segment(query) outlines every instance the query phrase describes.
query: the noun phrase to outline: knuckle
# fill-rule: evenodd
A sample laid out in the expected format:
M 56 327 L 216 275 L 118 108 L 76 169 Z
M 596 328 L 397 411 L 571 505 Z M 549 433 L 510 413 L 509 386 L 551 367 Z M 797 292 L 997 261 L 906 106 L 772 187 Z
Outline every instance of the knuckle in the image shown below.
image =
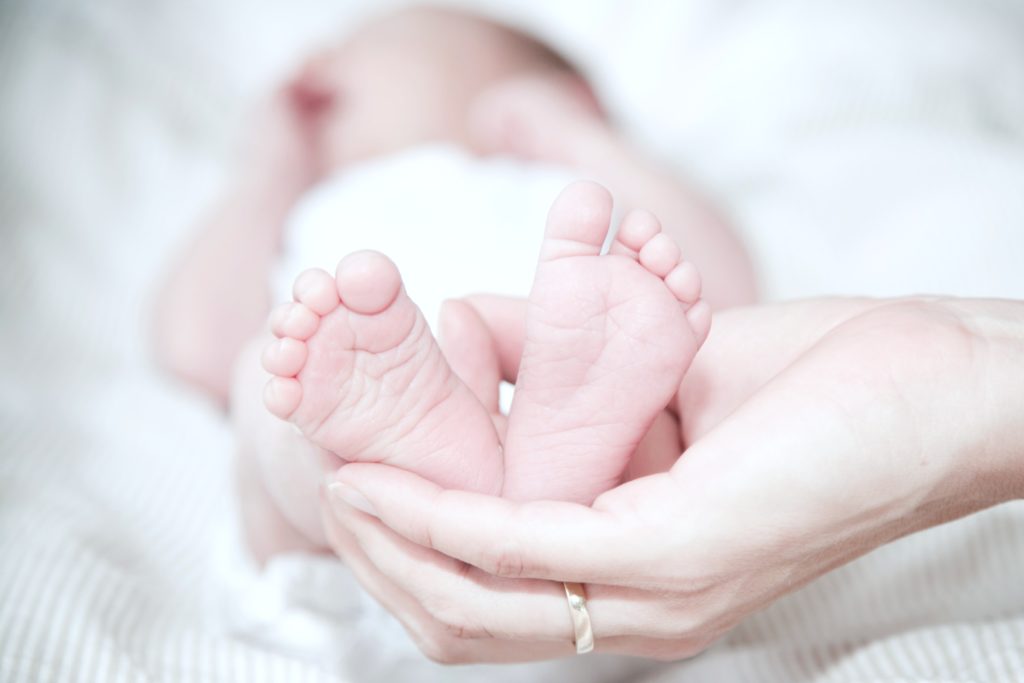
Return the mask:
M 485 554 L 482 568 L 488 573 L 502 578 L 515 579 L 525 578 L 536 573 L 538 568 L 527 564 L 524 558 L 523 549 L 517 541 L 509 539 L 496 544 Z
M 506 548 L 496 552 L 490 557 L 488 562 L 489 568 L 489 573 L 499 577 L 516 579 L 524 577 L 526 573 L 526 569 L 523 561 L 521 557 L 518 553 L 511 549 Z
M 457 640 L 466 640 L 479 638 L 481 634 L 478 630 L 467 625 L 456 622 L 440 622 L 448 635 Z
M 458 561 L 454 567 L 456 575 L 461 582 L 467 582 L 472 581 L 473 574 L 476 570 L 476 568 L 469 564 L 464 562 Z
M 467 657 L 463 649 L 457 646 L 457 642 L 446 638 L 443 638 L 432 641 L 432 647 L 431 654 L 427 654 L 428 658 L 435 663 L 443 665 L 457 665 L 469 663 L 471 659 Z
M 511 579 L 529 578 L 535 576 L 543 568 L 526 559 L 530 555 L 526 552 L 531 545 L 522 535 L 524 529 L 535 529 L 534 523 L 541 520 L 535 520 L 521 509 L 517 509 L 510 513 L 505 521 L 506 531 L 498 533 L 496 539 L 482 553 L 479 568 L 494 576 Z
M 459 663 L 451 656 L 451 651 L 438 642 L 431 640 L 422 642 L 419 645 L 422 654 L 428 659 L 437 664 L 444 665 L 451 665 Z
M 484 635 L 480 629 L 469 621 L 463 612 L 457 607 L 448 606 L 430 612 L 448 636 L 457 640 L 474 639 Z
M 431 633 L 419 633 L 414 639 L 418 648 L 425 657 L 438 664 L 445 665 L 449 665 L 461 663 L 460 659 L 457 655 L 456 649 L 452 647 L 451 642 L 437 634 Z

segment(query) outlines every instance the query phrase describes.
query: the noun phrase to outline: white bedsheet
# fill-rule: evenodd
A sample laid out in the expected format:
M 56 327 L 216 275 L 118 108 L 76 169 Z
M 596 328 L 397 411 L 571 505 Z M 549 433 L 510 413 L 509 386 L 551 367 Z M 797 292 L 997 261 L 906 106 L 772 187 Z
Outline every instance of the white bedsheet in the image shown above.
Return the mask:
M 369 2 L 306 0 L 297 3 L 97 0 L 52 2 L 0 6 L 0 326 L 0 681 L 120 680 L 273 681 L 368 679 L 378 673 L 354 661 L 337 661 L 334 671 L 225 628 L 223 575 L 217 569 L 232 505 L 227 469 L 232 441 L 216 409 L 154 372 L 145 337 L 150 296 L 168 256 L 215 187 L 228 141 L 248 96 L 276 78 L 307 42 L 364 10 Z M 1024 10 L 1012 0 L 923 2 L 649 2 L 541 3 L 487 7 L 552 39 L 591 72 L 622 126 L 726 203 L 755 249 L 770 297 L 832 293 L 896 294 L 921 291 L 1024 297 Z M 820 580 L 749 620 L 720 645 L 693 661 L 658 668 L 657 680 L 844 681 L 1012 681 L 1024 679 L 1024 510 L 1018 502 L 894 543 Z M 338 649 L 375 642 L 372 628 Z

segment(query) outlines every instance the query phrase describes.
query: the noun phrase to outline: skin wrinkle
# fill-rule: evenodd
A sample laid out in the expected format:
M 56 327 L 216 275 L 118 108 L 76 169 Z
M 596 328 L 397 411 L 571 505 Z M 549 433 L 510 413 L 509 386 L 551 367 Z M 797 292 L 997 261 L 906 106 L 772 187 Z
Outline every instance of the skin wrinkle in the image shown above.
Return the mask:
M 545 401 L 545 397 L 533 397 L 534 401 L 542 403 L 549 401 L 561 403 L 570 401 L 581 392 L 594 391 L 589 388 L 596 384 L 599 390 L 606 386 L 605 381 L 611 375 L 625 375 L 631 373 L 635 366 L 643 362 L 639 360 L 627 361 L 624 366 L 620 360 L 608 363 L 615 366 L 614 370 L 606 374 L 598 374 L 603 365 L 602 360 L 611 340 L 617 337 L 631 338 L 642 347 L 641 337 L 629 334 L 628 327 L 618 322 L 612 313 L 634 300 L 632 297 L 623 303 L 610 305 L 607 314 L 603 316 L 599 315 L 592 316 L 589 320 L 596 322 L 603 322 L 602 336 L 604 340 L 600 345 L 601 354 L 590 362 L 579 360 L 585 371 L 583 380 L 579 383 L 573 382 L 571 387 L 573 390 L 568 397 L 550 397 Z M 623 423 L 607 417 L 607 422 L 612 425 Z M 577 334 L 577 329 L 570 329 L 570 333 Z M 579 420 L 569 420 L 577 425 Z M 595 423 L 587 421 L 587 426 Z M 609 327 L 615 328 L 609 333 Z M 611 406 L 607 411 L 612 412 Z M 550 385 L 544 389 L 551 389 Z M 549 361 L 555 363 L 560 361 Z
M 451 416 L 445 415 L 444 420 L 440 425 L 431 417 L 444 408 L 451 397 L 451 391 L 437 397 L 429 403 L 424 412 L 415 419 L 408 419 L 402 422 L 407 426 L 400 430 L 393 441 L 398 442 L 409 439 L 413 432 L 424 424 L 429 425 L 427 433 L 417 435 L 420 448 L 411 463 L 424 460 L 428 461 L 444 447 L 432 445 L 431 434 L 435 432 L 442 431 Z
M 516 579 L 531 578 L 530 568 L 520 559 L 524 556 L 523 546 L 530 547 L 530 539 L 526 539 L 526 543 L 520 543 L 518 535 L 506 534 L 499 534 L 494 543 L 484 554 L 483 559 L 488 566 L 480 568 L 491 574 L 504 578 Z M 513 507 L 507 512 L 506 524 L 522 515 L 521 508 Z M 533 529 L 529 524 L 526 528 Z
M 359 403 L 365 403 L 369 393 L 371 407 L 379 400 L 381 382 L 368 383 L 367 378 L 373 375 L 365 371 L 378 365 L 378 359 L 382 354 L 401 348 L 401 339 L 391 347 L 379 353 L 373 353 L 365 350 L 360 343 L 357 330 L 344 324 L 340 327 L 350 335 L 351 339 L 344 350 L 351 356 L 349 363 L 338 363 L 350 368 L 350 378 L 344 383 L 347 385 L 354 380 L 362 383 L 358 391 L 352 391 L 352 386 L 346 386 L 346 390 L 335 392 L 335 403 L 327 410 L 323 411 L 323 416 L 306 429 L 314 438 L 325 430 L 326 423 L 344 406 L 357 413 Z M 339 307 L 324 316 L 325 319 L 333 315 L 332 322 L 339 320 L 342 314 L 347 321 L 349 316 L 357 315 L 339 303 Z M 356 397 L 356 403 L 346 405 L 344 400 L 349 397 Z M 386 371 L 376 376 L 378 380 L 388 373 Z M 358 367 L 361 372 L 354 372 Z M 325 323 L 321 320 L 320 327 Z M 409 329 L 415 324 L 415 319 Z M 367 359 L 361 361 L 361 357 Z
M 397 434 L 392 440 L 397 442 L 407 439 L 414 430 L 423 423 L 429 423 L 429 416 L 449 399 L 455 391 L 450 382 L 444 385 L 440 394 L 433 396 L 432 392 L 420 391 L 415 383 L 425 381 L 425 377 L 431 373 L 416 372 L 412 376 L 412 382 L 403 387 L 401 382 L 396 382 L 398 391 L 392 391 L 390 395 L 404 398 L 410 396 L 415 397 L 415 406 L 399 412 L 398 422 L 390 424 L 389 433 L 397 426 Z M 394 377 L 404 371 L 412 364 L 419 366 L 424 364 L 427 345 L 414 342 L 412 346 L 401 348 L 410 348 L 413 352 L 396 363 L 389 363 L 385 371 L 378 376 L 377 388 L 388 386 L 388 377 Z M 422 325 L 417 333 L 420 340 L 424 338 Z M 376 406 L 372 405 L 367 410 L 372 414 Z M 379 396 L 375 401 L 379 401 Z
M 388 363 L 387 369 L 378 378 L 378 382 L 381 386 L 390 388 L 389 398 L 398 398 L 400 406 L 404 399 L 413 398 L 414 403 L 430 397 L 429 385 L 433 384 L 450 396 L 453 390 L 451 381 L 436 383 L 431 381 L 434 377 L 441 376 L 451 377 L 445 365 L 434 354 L 430 353 L 430 344 L 413 344 L 411 353 L 397 362 Z M 427 387 L 419 386 L 426 382 L 430 382 Z M 401 381 L 407 377 L 409 381 Z M 426 390 L 416 391 L 421 388 Z
M 446 580 L 440 586 L 441 590 L 431 597 L 436 603 L 454 611 L 440 621 L 469 624 L 469 628 L 465 637 L 472 639 L 497 636 L 513 640 L 563 641 L 567 634 L 549 632 L 533 635 L 524 630 L 521 625 L 495 630 L 491 623 L 498 617 L 480 598 L 489 590 L 501 590 L 495 583 L 495 579 L 475 568 L 466 565 L 469 569 L 464 580 L 462 568 L 456 568 L 454 572 L 440 569 Z M 527 593 L 531 596 L 543 596 L 544 601 L 554 597 L 551 583 L 532 580 L 518 580 L 513 582 L 517 592 Z
M 421 450 L 410 460 L 410 464 L 438 462 L 438 456 L 444 453 L 444 458 L 450 461 L 449 466 L 456 469 L 459 464 L 458 460 L 451 462 L 453 456 L 444 436 L 445 432 L 451 433 L 451 421 L 457 420 L 459 416 L 445 415 L 444 420 L 432 425 L 429 432 L 418 440 Z M 469 482 L 478 485 L 481 491 L 495 488 L 496 482 L 488 482 Z M 440 410 L 445 403 L 438 401 L 430 411 L 434 412 Z M 441 435 L 430 440 L 430 437 L 435 434 Z M 428 413 L 425 419 L 430 418 Z
M 484 622 L 468 617 L 472 613 L 462 608 L 463 603 L 448 599 L 447 593 L 466 594 L 459 590 L 460 586 L 459 576 L 455 575 L 456 582 L 441 583 L 427 590 L 420 584 L 420 594 L 414 596 L 425 610 L 442 625 L 448 634 L 458 638 L 468 639 L 490 638 L 494 636 L 487 631 Z M 375 526 L 373 522 L 368 522 L 360 528 L 364 528 L 362 532 L 357 529 L 354 533 L 357 541 L 366 551 L 367 558 L 378 564 L 387 560 L 387 556 L 396 554 L 401 557 L 400 547 L 394 546 L 387 533 L 382 535 L 383 545 L 367 548 L 366 537 L 374 535 L 365 533 L 365 529 Z M 421 572 L 414 570 L 410 563 L 398 561 L 399 566 L 394 569 L 394 562 L 388 562 L 393 568 L 390 572 L 400 577 L 407 577 L 406 583 L 415 583 L 424 576 Z M 445 578 L 453 576 L 440 564 L 434 564 L 429 574 L 439 573 Z
M 613 429 L 619 425 L 613 424 L 598 423 L 588 424 L 584 423 L 570 430 L 556 426 L 549 431 L 542 431 L 532 435 L 538 437 L 549 437 L 555 441 L 551 444 L 552 450 L 579 445 L 590 445 L 594 443 L 601 443 L 608 444 L 613 442 L 599 438 L 593 441 L 581 440 L 581 432 L 585 434 L 601 427 Z M 572 463 L 574 469 L 577 463 Z M 545 473 L 539 476 L 546 476 Z
M 414 397 L 415 403 L 407 410 L 392 412 L 396 419 L 388 426 L 386 442 L 396 443 L 411 438 L 414 432 L 425 423 L 430 426 L 432 417 L 455 392 L 455 385 L 451 380 L 435 391 L 419 391 L 416 386 L 431 372 L 410 373 L 409 368 L 422 366 L 427 362 L 433 362 L 433 374 L 444 373 L 447 369 L 437 365 L 437 359 L 427 352 L 428 333 L 425 323 L 416 315 L 407 334 L 395 344 L 379 352 L 368 351 L 364 348 L 345 349 L 352 356 L 343 364 L 351 368 L 352 378 L 340 386 L 333 409 L 325 414 L 315 430 L 310 430 L 311 435 L 328 434 L 336 426 L 331 424 L 331 418 L 336 416 L 345 396 L 350 396 L 355 399 L 347 404 L 348 422 L 356 415 L 379 412 L 378 406 L 389 397 Z M 430 438 L 430 432 L 438 433 L 438 425 L 434 425 L 424 434 L 418 435 L 421 443 L 437 442 L 435 449 L 425 449 L 417 460 L 426 461 L 442 449 L 443 437 Z M 360 447 L 353 442 L 348 458 L 357 459 L 372 449 L 379 450 L 379 435 L 370 435 L 370 441 Z M 412 374 L 412 383 L 390 379 Z M 443 424 L 451 424 L 451 416 L 445 416 Z M 353 332 L 354 346 L 360 341 Z

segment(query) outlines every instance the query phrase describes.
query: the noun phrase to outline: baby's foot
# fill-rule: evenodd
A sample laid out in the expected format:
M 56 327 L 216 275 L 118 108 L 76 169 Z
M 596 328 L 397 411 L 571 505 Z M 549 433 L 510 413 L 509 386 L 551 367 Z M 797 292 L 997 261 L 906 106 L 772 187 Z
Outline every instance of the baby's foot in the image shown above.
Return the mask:
M 595 183 L 577 182 L 564 190 L 552 207 L 527 313 L 526 342 L 508 426 L 504 495 L 514 498 L 563 499 L 586 503 L 618 483 L 634 451 L 657 416 L 670 401 L 710 327 L 710 308 L 700 300 L 701 280 L 693 265 L 680 259 L 680 251 L 651 213 L 635 211 L 626 216 L 609 254 L 599 255 L 611 221 L 611 196 Z
M 497 435 L 486 410 L 450 370 L 421 313 L 404 291 L 399 273 L 392 262 L 378 252 L 355 252 L 341 261 L 335 278 L 318 268 L 299 275 L 294 288 L 295 302 L 276 312 L 272 321 L 278 339 L 266 348 L 262 364 L 274 376 L 267 384 L 263 400 L 269 410 L 280 418 L 290 420 L 312 442 L 348 461 L 383 462 L 416 472 L 444 486 L 493 493 L 501 491 L 502 463 Z

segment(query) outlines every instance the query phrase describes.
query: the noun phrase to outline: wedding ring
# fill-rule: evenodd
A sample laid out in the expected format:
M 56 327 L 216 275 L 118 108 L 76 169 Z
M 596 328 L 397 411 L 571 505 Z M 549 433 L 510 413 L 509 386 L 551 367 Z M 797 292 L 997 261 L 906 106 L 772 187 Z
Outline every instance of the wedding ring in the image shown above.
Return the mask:
M 587 608 L 585 591 L 582 583 L 562 582 L 568 602 L 574 630 L 574 642 L 577 654 L 585 654 L 591 652 L 594 648 L 594 637 L 589 613 Z

